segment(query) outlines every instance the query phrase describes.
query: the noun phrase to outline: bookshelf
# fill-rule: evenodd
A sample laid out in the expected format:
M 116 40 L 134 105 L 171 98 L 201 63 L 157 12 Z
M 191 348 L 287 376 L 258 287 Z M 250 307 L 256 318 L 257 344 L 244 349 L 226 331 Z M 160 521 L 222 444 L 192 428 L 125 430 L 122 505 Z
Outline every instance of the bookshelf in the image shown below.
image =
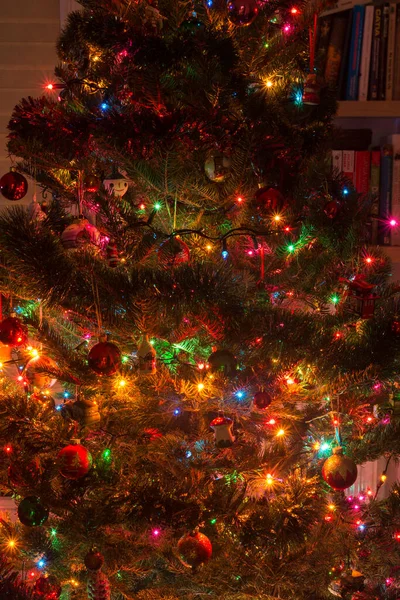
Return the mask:
M 373 118 L 396 118 L 400 119 L 400 101 L 339 101 L 338 106 L 337 117 L 342 118 L 360 118 L 364 117 Z

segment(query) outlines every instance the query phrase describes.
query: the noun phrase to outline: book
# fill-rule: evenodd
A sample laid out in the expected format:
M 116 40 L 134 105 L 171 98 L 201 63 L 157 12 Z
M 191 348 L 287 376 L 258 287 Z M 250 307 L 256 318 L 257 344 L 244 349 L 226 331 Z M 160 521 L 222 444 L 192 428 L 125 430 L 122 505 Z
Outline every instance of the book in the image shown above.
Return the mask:
M 400 134 L 394 134 L 389 137 L 389 141 L 392 146 L 393 150 L 392 179 L 391 216 L 400 224 Z M 391 241 L 392 245 L 400 245 L 400 225 L 392 229 Z
M 356 190 L 359 194 L 365 195 L 368 194 L 370 187 L 370 179 L 371 157 L 371 153 L 367 150 L 362 151 L 356 151 L 355 154 L 354 179 L 354 183 Z
M 386 100 L 391 101 L 393 98 L 393 82 L 394 74 L 393 70 L 394 66 L 395 49 L 396 29 L 396 4 L 392 3 L 389 6 L 389 19 L 388 38 L 387 53 L 386 76 L 386 85 L 385 96 Z
M 379 71 L 380 49 L 382 30 L 382 25 L 383 5 L 377 5 L 374 9 L 374 18 L 372 42 L 371 52 L 369 80 L 368 99 L 371 100 L 378 100 L 379 92 Z
M 345 100 L 357 100 L 358 98 L 360 65 L 362 42 L 363 31 L 365 12 L 365 5 L 356 5 L 353 10 L 352 17 L 352 24 L 350 48 L 348 64 L 348 70 L 346 92 Z
M 391 199 L 392 177 L 393 147 L 389 144 L 385 144 L 382 148 L 381 163 L 381 177 L 380 188 L 379 211 L 378 243 L 382 245 L 390 245 L 391 241 L 391 235 L 390 228 L 388 225 L 388 220 L 391 215 Z
M 370 186 L 370 191 L 372 199 L 370 214 L 371 218 L 370 235 L 370 243 L 374 244 L 378 244 L 378 227 L 379 205 L 380 179 L 381 155 L 380 150 L 372 150 L 371 153 Z
M 394 54 L 393 77 L 393 100 L 400 100 L 400 4 L 396 4 L 396 20 L 395 45 Z
M 360 68 L 359 93 L 358 98 L 361 101 L 366 101 L 368 97 L 368 93 L 369 75 L 371 54 L 372 36 L 374 20 L 374 5 L 366 5 L 365 10 L 364 25 L 361 55 Z
M 382 18 L 381 33 L 381 38 L 379 60 L 378 92 L 378 100 L 385 100 L 386 94 L 386 72 L 387 60 L 388 40 L 389 18 L 389 5 L 385 4 L 383 8 Z
M 332 150 L 332 169 L 338 171 L 340 174 L 342 171 L 342 154 L 343 154 L 341 150 Z
M 342 168 L 344 176 L 354 185 L 355 173 L 355 152 L 352 150 L 343 150 L 342 161 Z
M 351 41 L 352 33 L 353 11 L 351 11 L 348 18 L 346 30 L 342 52 L 342 57 L 339 74 L 338 85 L 338 93 L 337 97 L 340 99 L 346 99 L 347 77 L 348 79 L 349 63 L 350 43 Z
M 326 64 L 327 53 L 329 44 L 333 16 L 331 15 L 320 17 L 319 22 L 318 31 L 316 45 L 316 64 L 319 72 L 324 73 Z
M 327 53 L 327 57 L 325 69 L 325 81 L 329 87 L 336 87 L 338 83 L 341 63 L 343 58 L 343 50 L 348 22 L 351 11 L 345 11 L 333 15 L 332 28 Z

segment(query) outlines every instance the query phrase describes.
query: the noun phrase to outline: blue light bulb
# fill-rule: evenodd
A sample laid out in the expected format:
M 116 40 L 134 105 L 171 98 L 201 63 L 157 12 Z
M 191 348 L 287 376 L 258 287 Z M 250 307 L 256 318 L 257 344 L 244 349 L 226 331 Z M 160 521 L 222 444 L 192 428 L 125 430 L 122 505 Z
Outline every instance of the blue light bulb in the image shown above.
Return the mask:
M 222 256 L 224 260 L 227 259 L 228 255 L 229 257 L 229 252 L 227 250 L 223 250 L 222 252 Z

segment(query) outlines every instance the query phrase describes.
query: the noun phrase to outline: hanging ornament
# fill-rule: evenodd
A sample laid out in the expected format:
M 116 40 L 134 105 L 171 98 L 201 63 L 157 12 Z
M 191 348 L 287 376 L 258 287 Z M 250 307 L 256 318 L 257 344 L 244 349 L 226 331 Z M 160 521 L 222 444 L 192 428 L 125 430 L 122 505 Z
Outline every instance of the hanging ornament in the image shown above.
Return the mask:
M 361 573 L 355 570 L 350 570 L 345 572 L 341 575 L 339 579 L 333 581 L 328 588 L 331 594 L 337 597 L 342 598 L 349 598 L 349 595 L 355 592 L 359 592 L 363 590 L 365 585 L 365 576 Z
M 64 477 L 71 480 L 76 480 L 87 475 L 92 465 L 92 457 L 89 451 L 84 447 L 78 443 L 72 443 L 61 450 L 58 454 L 57 460 L 60 474 Z
M 179 539 L 178 546 L 179 557 L 182 563 L 186 566 L 195 569 L 208 562 L 212 555 L 212 546 L 211 542 L 207 536 L 195 530 L 194 532 L 186 534 Z
M 46 218 L 46 214 L 42 209 L 41 205 L 37 202 L 35 196 L 32 201 L 29 205 L 28 208 L 28 212 L 30 219 L 34 222 L 38 222 L 42 221 Z
M 111 600 L 111 590 L 108 578 L 107 579 L 106 575 L 100 571 L 89 571 L 87 584 L 87 588 L 88 600 Z
M 101 186 L 101 181 L 94 175 L 89 174 L 84 177 L 83 181 L 83 185 L 84 191 L 93 194 L 98 192 Z
M 117 247 L 115 243 L 115 242 L 110 241 L 107 246 L 106 251 L 107 262 L 109 267 L 113 268 L 117 267 L 119 263 L 119 259 Z
M 320 95 L 321 87 L 318 83 L 316 74 L 312 73 L 307 75 L 304 85 L 303 97 L 302 98 L 303 104 L 315 106 L 320 104 Z
M 178 30 L 183 34 L 187 34 L 191 36 L 197 35 L 199 33 L 203 33 L 205 30 L 205 24 L 197 18 L 197 13 L 193 11 L 190 17 L 182 22 Z
M 215 151 L 208 155 L 204 165 L 205 172 L 208 178 L 212 181 L 216 183 L 220 183 L 224 182 L 230 173 L 231 167 L 231 159 L 225 155 L 219 152 Z
M 373 284 L 369 284 L 365 279 L 363 275 L 356 275 L 353 279 L 349 280 L 342 278 L 339 280 L 347 283 L 349 290 L 347 297 L 347 304 L 363 319 L 368 319 L 374 317 L 375 305 L 376 301 L 379 297 L 372 291 L 375 287 Z
M 20 458 L 12 460 L 8 468 L 8 478 L 11 485 L 16 488 L 26 488 L 35 486 L 38 482 L 40 471 L 40 464 L 38 459 L 36 457 L 26 462 Z
M 78 423 L 83 427 L 87 427 L 91 428 L 96 426 L 100 421 L 100 415 L 97 403 L 93 401 L 83 398 L 79 398 L 77 401 L 71 400 L 63 404 L 61 411 L 63 417 L 68 418 Z
M 99 342 L 92 347 L 88 355 L 88 365 L 96 374 L 103 376 L 103 375 L 108 376 L 114 375 L 119 369 L 121 365 L 121 353 L 118 347 L 113 343 L 109 342 L 105 336 L 101 337 Z
M 285 199 L 279 190 L 268 186 L 261 186 L 257 191 L 254 196 L 254 203 L 257 210 L 261 211 L 279 213 L 285 208 Z
M 152 375 L 156 373 L 156 354 L 155 350 L 151 344 L 149 340 L 147 333 L 143 338 L 138 348 L 139 368 L 140 374 L 145 375 Z
M 237 26 L 247 26 L 251 24 L 255 19 L 259 11 L 258 7 L 257 0 L 228 0 L 227 5 L 228 13 L 228 17 L 231 22 L 232 23 Z
M 399 336 L 400 334 L 400 318 L 397 314 L 393 319 L 392 323 L 391 324 L 391 331 L 396 335 L 394 336 Z
M 67 226 L 61 235 L 61 243 L 65 249 L 76 249 L 89 244 L 96 246 L 100 246 L 100 234 L 97 228 L 86 219 L 82 218 L 78 218 L 71 225 Z
M 272 401 L 272 397 L 270 393 L 266 391 L 259 391 L 255 393 L 254 398 L 254 404 L 258 409 L 263 410 L 267 408 L 268 408 Z
M 182 264 L 189 262 L 190 258 L 190 250 L 186 243 L 182 241 L 180 237 L 174 236 L 162 242 L 157 252 L 158 259 L 161 265 L 165 268 L 170 269 Z
M 208 359 L 208 362 L 213 372 L 222 372 L 225 376 L 230 377 L 234 376 L 236 372 L 237 368 L 237 362 L 235 357 L 231 351 L 221 349 L 223 350 L 218 350 L 212 353 Z
M 327 459 L 325 461 L 322 468 L 322 476 L 326 483 L 335 490 L 343 490 L 352 486 L 357 478 L 357 466 L 351 458 L 343 455 L 343 450 L 341 447 L 333 448 L 333 454 Z
M 8 362 L 12 360 L 12 348 L 8 345 L 2 344 L 1 342 L 0 347 L 0 362 L 3 367 L 4 363 Z
M 62 588 L 55 576 L 40 576 L 36 581 L 33 587 L 34 600 L 38 599 L 47 600 L 57 600 L 61 597 Z
M 28 183 L 26 179 L 23 175 L 19 173 L 12 167 L 9 172 L 2 176 L 0 180 L 0 191 L 5 198 L 11 201 L 17 201 L 22 199 L 26 195 L 28 188 Z
M 28 332 L 27 328 L 17 317 L 12 316 L 7 318 L 0 322 L 0 342 L 7 345 L 12 346 L 21 346 L 26 344 L 28 339 Z
M 96 571 L 100 570 L 104 562 L 104 558 L 101 553 L 92 547 L 90 551 L 86 555 L 84 559 L 84 563 L 86 567 L 89 571 Z
M 44 390 L 53 387 L 57 380 L 53 376 L 48 374 L 48 370 L 57 370 L 57 365 L 54 360 L 44 355 L 32 358 L 27 364 L 24 373 L 26 379 L 28 383 L 39 390 Z
M 166 17 L 163 17 L 158 9 L 158 0 L 147 0 L 145 4 L 143 20 L 143 24 L 145 29 L 145 32 L 151 35 L 157 35 L 162 31 L 163 27 L 163 21 Z
M 119 173 L 118 169 L 114 166 L 110 176 L 103 181 L 104 186 L 108 193 L 115 196 L 120 198 L 124 196 L 128 190 L 129 184 L 128 180 L 123 176 Z
M 340 208 L 340 204 L 336 200 L 332 199 L 325 204 L 324 209 L 323 209 L 326 216 L 330 219 L 335 219 L 338 214 Z
M 21 501 L 17 510 L 18 518 L 23 525 L 31 527 L 41 526 L 47 521 L 49 514 L 49 510 L 44 506 L 39 498 L 35 496 L 28 496 Z
M 235 440 L 235 438 L 232 432 L 233 428 L 233 420 L 227 417 L 219 416 L 211 421 L 210 426 L 214 431 L 214 435 L 215 443 L 217 448 L 224 448 L 231 447 Z

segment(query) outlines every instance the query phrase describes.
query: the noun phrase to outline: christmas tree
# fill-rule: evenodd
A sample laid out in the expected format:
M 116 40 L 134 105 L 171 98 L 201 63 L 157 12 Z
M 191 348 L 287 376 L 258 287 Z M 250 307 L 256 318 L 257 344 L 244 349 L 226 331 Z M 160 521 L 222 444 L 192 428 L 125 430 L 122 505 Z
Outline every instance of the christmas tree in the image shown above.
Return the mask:
M 387 281 L 391 266 L 379 248 L 370 246 L 369 198 L 361 198 L 329 167 L 336 94 L 319 80 L 315 17 L 325 6 L 310 0 L 295 5 L 287 0 L 159 0 L 79 0 L 83 10 L 72 13 L 58 43 L 60 63 L 41 98 L 21 100 L 10 121 L 9 151 L 20 161 L 0 182 L 2 194 L 12 202 L 26 194 L 26 174 L 34 177 L 38 189 L 28 211 L 16 206 L 0 215 L 2 320 L 0 324 L 1 360 L 0 402 L 2 451 L 0 472 L 1 494 L 16 498 L 18 521 L 1 521 L 0 597 L 17 599 L 165 600 L 219 598 L 229 600 L 394 599 L 399 597 L 400 520 L 399 487 L 382 494 L 387 468 L 400 452 L 398 369 L 400 321 L 396 315 L 400 289 Z M 357 465 L 386 456 L 386 467 L 372 487 L 351 498 L 344 495 L 357 478 Z

